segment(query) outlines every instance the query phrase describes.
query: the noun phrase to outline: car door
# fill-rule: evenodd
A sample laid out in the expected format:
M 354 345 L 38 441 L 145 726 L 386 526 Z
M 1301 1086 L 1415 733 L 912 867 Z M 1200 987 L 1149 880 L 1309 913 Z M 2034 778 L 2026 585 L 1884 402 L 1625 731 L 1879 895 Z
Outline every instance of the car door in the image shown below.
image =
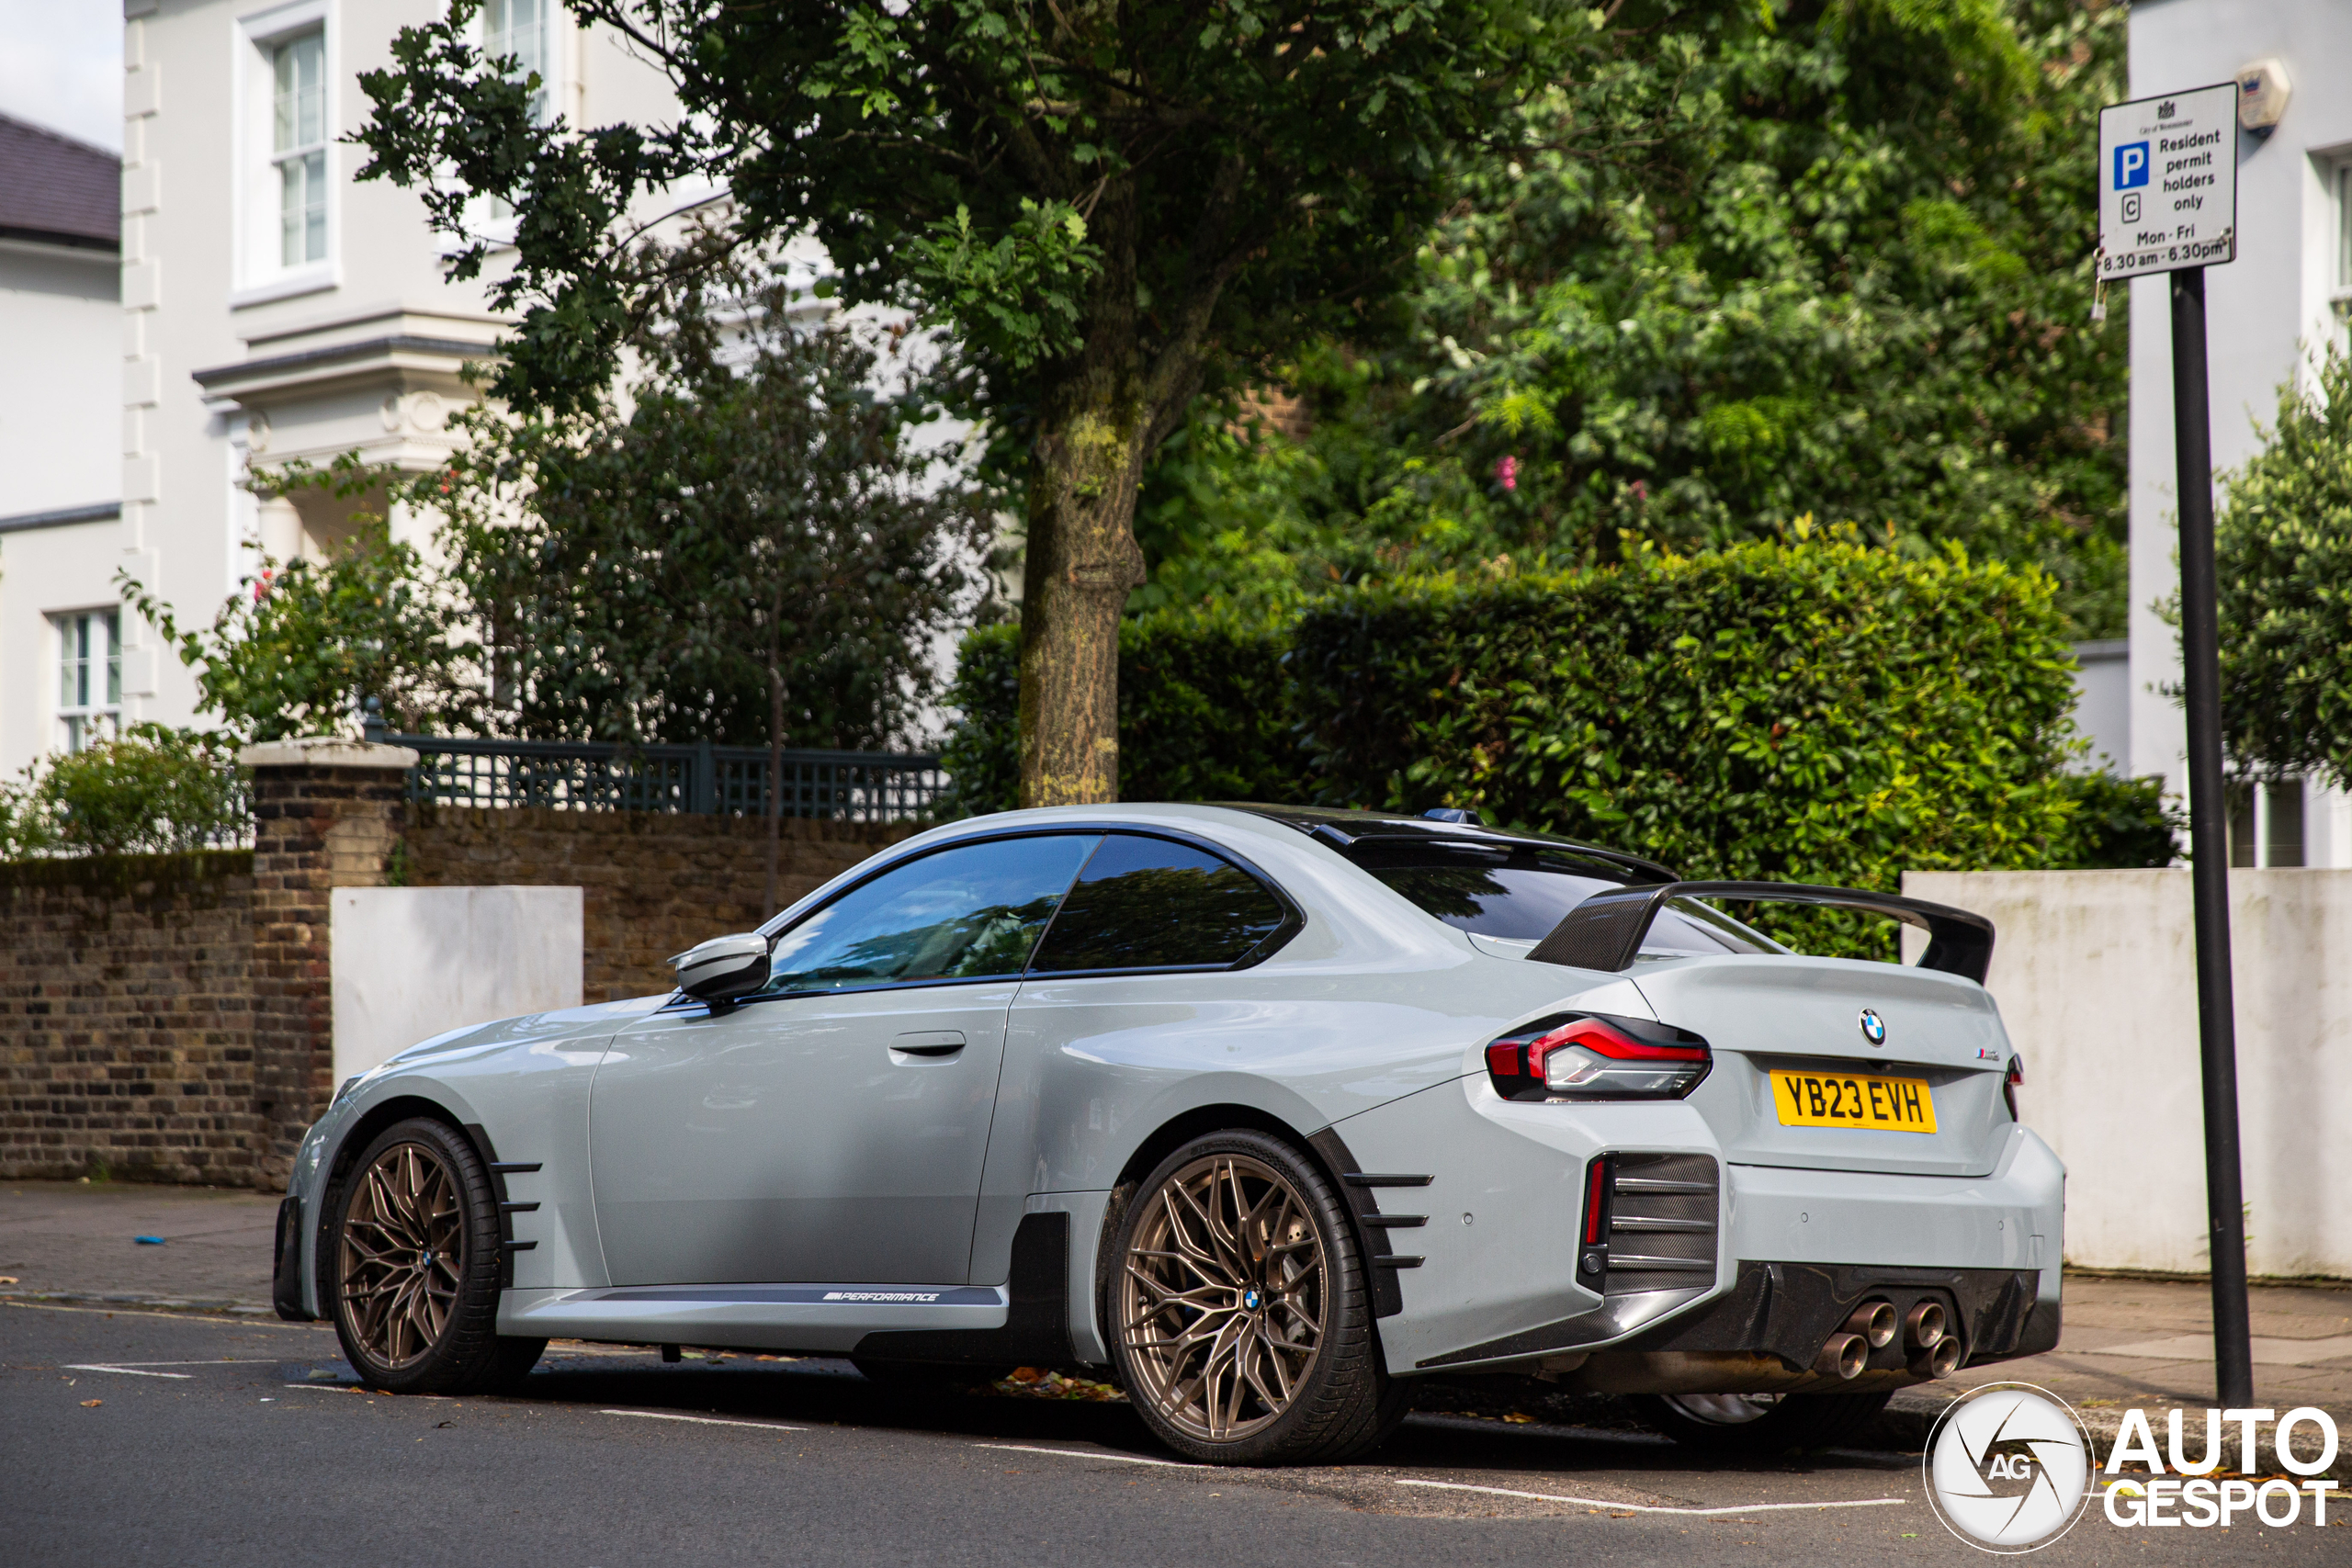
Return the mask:
M 973 1278 L 986 1283 L 1007 1278 L 1012 1238 L 1034 1192 L 1107 1189 L 1117 1175 L 1104 1153 L 1126 1120 L 1173 1081 L 1228 1067 L 1257 1066 L 1263 1052 L 1293 1049 L 1302 1005 L 1296 981 L 1241 973 L 1282 946 L 1298 928 L 1296 914 L 1261 877 L 1203 844 L 1141 833 L 1106 833 L 1038 946 L 1010 1019 L 1004 1068 L 972 1254 Z M 1320 1005 L 1320 990 L 1303 1005 Z
M 606 1260 L 615 1285 L 719 1282 L 962 1283 L 967 1276 L 973 1222 L 1001 1058 L 1006 1012 L 1035 942 L 1097 840 L 1093 834 L 1048 834 L 953 845 L 892 866 L 808 914 L 777 938 L 767 988 L 729 1009 L 678 1004 L 616 1035 L 591 1089 L 591 1168 Z

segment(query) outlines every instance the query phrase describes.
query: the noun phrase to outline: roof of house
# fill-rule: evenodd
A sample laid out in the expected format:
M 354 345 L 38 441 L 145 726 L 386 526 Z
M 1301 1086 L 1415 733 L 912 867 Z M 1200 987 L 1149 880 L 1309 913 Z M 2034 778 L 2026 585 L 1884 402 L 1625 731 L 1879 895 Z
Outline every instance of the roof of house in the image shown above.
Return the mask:
M 120 160 L 114 154 L 35 125 L 0 114 L 0 237 L 28 239 L 86 248 L 113 250 L 119 249 Z

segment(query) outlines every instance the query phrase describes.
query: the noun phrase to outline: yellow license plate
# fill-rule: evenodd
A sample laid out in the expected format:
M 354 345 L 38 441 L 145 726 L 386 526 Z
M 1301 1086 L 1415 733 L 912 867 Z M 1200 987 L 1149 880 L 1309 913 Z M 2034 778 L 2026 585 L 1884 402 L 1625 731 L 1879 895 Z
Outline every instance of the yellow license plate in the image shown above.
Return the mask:
M 1938 1130 L 1929 1083 L 1919 1078 L 1772 1070 L 1771 1077 L 1780 1124 L 1787 1126 L 1860 1128 L 1932 1134 Z

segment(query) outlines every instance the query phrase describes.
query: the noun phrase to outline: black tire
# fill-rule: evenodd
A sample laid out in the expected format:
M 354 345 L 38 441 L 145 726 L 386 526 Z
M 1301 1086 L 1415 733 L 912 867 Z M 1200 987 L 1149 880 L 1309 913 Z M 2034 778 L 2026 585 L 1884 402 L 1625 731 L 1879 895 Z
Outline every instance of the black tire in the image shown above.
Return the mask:
M 911 1361 L 878 1360 L 868 1358 L 851 1357 L 851 1363 L 865 1379 L 884 1387 L 910 1392 L 956 1393 L 987 1386 L 1009 1375 L 1014 1369 L 1002 1366 Z
M 321 1286 L 346 1359 L 366 1385 L 396 1393 L 477 1394 L 513 1385 L 537 1364 L 547 1340 L 503 1337 L 494 1331 L 503 1260 L 497 1197 L 480 1157 L 468 1138 L 439 1121 L 417 1117 L 389 1126 L 369 1142 L 331 1196 Z
M 1639 1396 L 1632 1402 L 1644 1423 L 1685 1445 L 1713 1452 L 1753 1456 L 1840 1446 L 1854 1438 L 1878 1416 L 1892 1397 L 1889 1392 L 1788 1394 L 1765 1402 L 1761 1396 L 1747 1396 L 1747 1410 L 1724 1409 L 1711 1412 L 1698 1402 L 1707 1399 L 1727 1402 L 1738 1396 Z
M 1166 1157 L 1121 1208 L 1106 1252 L 1102 1291 L 1105 1334 L 1120 1383 L 1154 1436 L 1181 1455 L 1217 1465 L 1341 1463 L 1375 1449 L 1404 1417 L 1407 1392 L 1385 1374 L 1373 1316 L 1373 1302 L 1347 1211 L 1321 1170 L 1296 1148 L 1260 1132 L 1236 1130 L 1196 1137 Z M 1146 1269 L 1190 1269 L 1163 1284 L 1130 1284 L 1130 1252 L 1167 1235 L 1176 1213 L 1208 1215 L 1207 1208 L 1169 1208 L 1204 1179 L 1209 1202 L 1217 1201 L 1219 1171 L 1227 1172 L 1238 1224 L 1226 1227 L 1233 1245 L 1207 1263 L 1234 1276 L 1234 1282 L 1192 1289 L 1193 1302 L 1170 1299 L 1187 1278 L 1210 1279 L 1198 1264 L 1172 1261 L 1184 1252 L 1151 1246 L 1137 1254 Z M 1226 1334 L 1215 1334 L 1198 1359 L 1167 1348 L 1181 1341 L 1200 1348 L 1202 1326 L 1223 1324 L 1235 1331 L 1226 1386 L 1248 1418 L 1219 1421 L 1216 1364 Z M 1273 1363 L 1299 1348 L 1307 1322 L 1317 1324 L 1309 1357 Z M 1261 1393 L 1271 1373 L 1274 1398 Z

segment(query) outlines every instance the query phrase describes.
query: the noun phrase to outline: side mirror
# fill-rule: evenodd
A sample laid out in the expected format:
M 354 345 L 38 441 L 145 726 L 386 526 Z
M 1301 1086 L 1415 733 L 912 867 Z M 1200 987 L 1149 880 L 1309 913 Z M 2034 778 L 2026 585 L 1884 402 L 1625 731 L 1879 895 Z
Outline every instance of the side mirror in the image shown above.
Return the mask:
M 727 1004 L 763 987 L 770 975 L 768 939 L 755 932 L 716 937 L 670 959 L 680 988 L 691 997 L 717 1005 Z

